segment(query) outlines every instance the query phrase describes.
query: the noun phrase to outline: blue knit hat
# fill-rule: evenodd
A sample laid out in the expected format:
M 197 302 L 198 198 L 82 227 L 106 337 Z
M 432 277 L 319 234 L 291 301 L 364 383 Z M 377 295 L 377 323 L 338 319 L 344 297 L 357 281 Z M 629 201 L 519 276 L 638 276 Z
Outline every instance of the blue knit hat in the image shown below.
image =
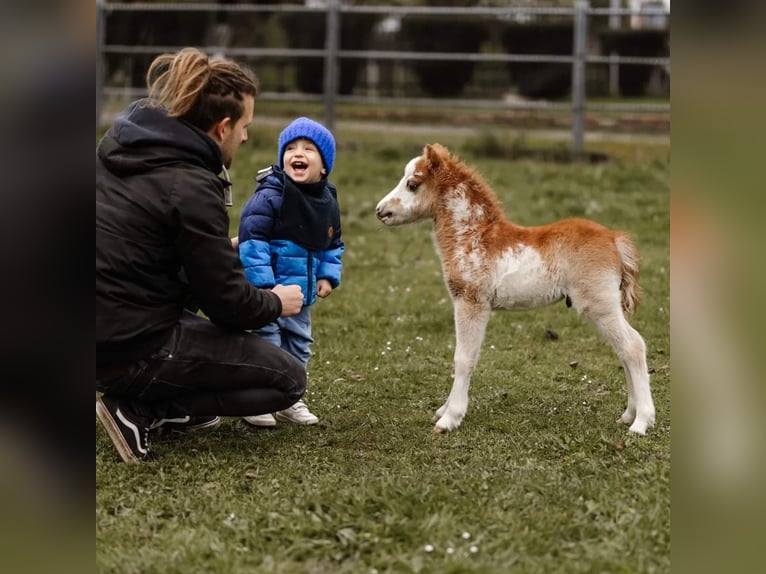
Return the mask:
M 326 128 L 320 124 L 306 117 L 299 117 L 286 127 L 281 133 L 279 137 L 278 158 L 278 164 L 280 168 L 284 169 L 283 162 L 284 150 L 288 144 L 297 139 L 304 138 L 313 142 L 318 148 L 328 175 L 332 170 L 334 162 L 336 149 L 335 140 L 331 132 Z

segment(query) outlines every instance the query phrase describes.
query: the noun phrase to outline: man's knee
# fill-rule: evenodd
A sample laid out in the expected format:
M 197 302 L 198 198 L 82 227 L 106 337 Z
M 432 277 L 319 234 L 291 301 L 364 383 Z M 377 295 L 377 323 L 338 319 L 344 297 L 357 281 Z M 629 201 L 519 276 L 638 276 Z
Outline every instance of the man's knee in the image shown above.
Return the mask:
M 306 390 L 307 382 L 307 375 L 305 367 L 300 361 L 291 357 L 291 361 L 287 373 L 286 373 L 292 383 L 289 390 L 290 399 L 294 399 L 294 402 L 302 398 Z

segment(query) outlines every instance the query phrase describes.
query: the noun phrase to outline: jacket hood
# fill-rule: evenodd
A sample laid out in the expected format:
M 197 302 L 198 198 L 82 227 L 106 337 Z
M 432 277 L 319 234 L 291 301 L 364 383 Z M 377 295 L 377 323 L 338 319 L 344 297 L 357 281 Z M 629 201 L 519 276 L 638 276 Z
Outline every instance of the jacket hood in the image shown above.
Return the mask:
M 110 170 L 126 172 L 142 171 L 183 161 L 189 161 L 203 166 L 217 174 L 222 170 L 222 155 L 219 147 L 205 132 L 183 120 L 168 116 L 164 108 L 150 106 L 147 98 L 135 102 L 119 115 L 115 123 L 106 133 L 99 144 L 97 152 L 99 157 Z

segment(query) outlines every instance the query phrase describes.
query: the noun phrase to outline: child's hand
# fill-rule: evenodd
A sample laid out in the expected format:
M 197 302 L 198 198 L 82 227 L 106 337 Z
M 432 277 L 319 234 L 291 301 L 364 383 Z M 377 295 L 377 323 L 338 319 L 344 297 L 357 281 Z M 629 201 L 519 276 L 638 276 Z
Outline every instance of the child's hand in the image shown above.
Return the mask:
M 317 296 L 321 298 L 327 297 L 332 291 L 332 287 L 329 281 L 325 279 L 319 279 L 317 282 Z

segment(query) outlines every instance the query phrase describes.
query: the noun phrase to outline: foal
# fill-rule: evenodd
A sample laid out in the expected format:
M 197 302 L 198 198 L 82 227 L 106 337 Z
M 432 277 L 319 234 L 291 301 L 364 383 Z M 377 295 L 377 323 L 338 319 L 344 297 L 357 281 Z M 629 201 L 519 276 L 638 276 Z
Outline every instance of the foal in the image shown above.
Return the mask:
M 434 432 L 440 433 L 458 428 L 467 410 L 469 385 L 492 309 L 528 310 L 563 300 L 593 323 L 612 346 L 621 360 L 627 379 L 627 408 L 618 420 L 629 425 L 632 432 L 643 434 L 654 424 L 655 412 L 649 383 L 644 340 L 626 319 L 635 309 L 639 297 L 637 249 L 626 235 L 585 219 L 569 219 L 538 227 L 521 227 L 507 220 L 496 196 L 480 175 L 453 156 L 441 144 L 425 145 L 422 155 L 409 161 L 398 185 L 377 204 L 376 215 L 384 225 L 393 226 L 429 218 L 433 220 L 435 241 L 447 286 L 453 302 L 456 337 L 453 384 L 447 401 L 436 411 Z

